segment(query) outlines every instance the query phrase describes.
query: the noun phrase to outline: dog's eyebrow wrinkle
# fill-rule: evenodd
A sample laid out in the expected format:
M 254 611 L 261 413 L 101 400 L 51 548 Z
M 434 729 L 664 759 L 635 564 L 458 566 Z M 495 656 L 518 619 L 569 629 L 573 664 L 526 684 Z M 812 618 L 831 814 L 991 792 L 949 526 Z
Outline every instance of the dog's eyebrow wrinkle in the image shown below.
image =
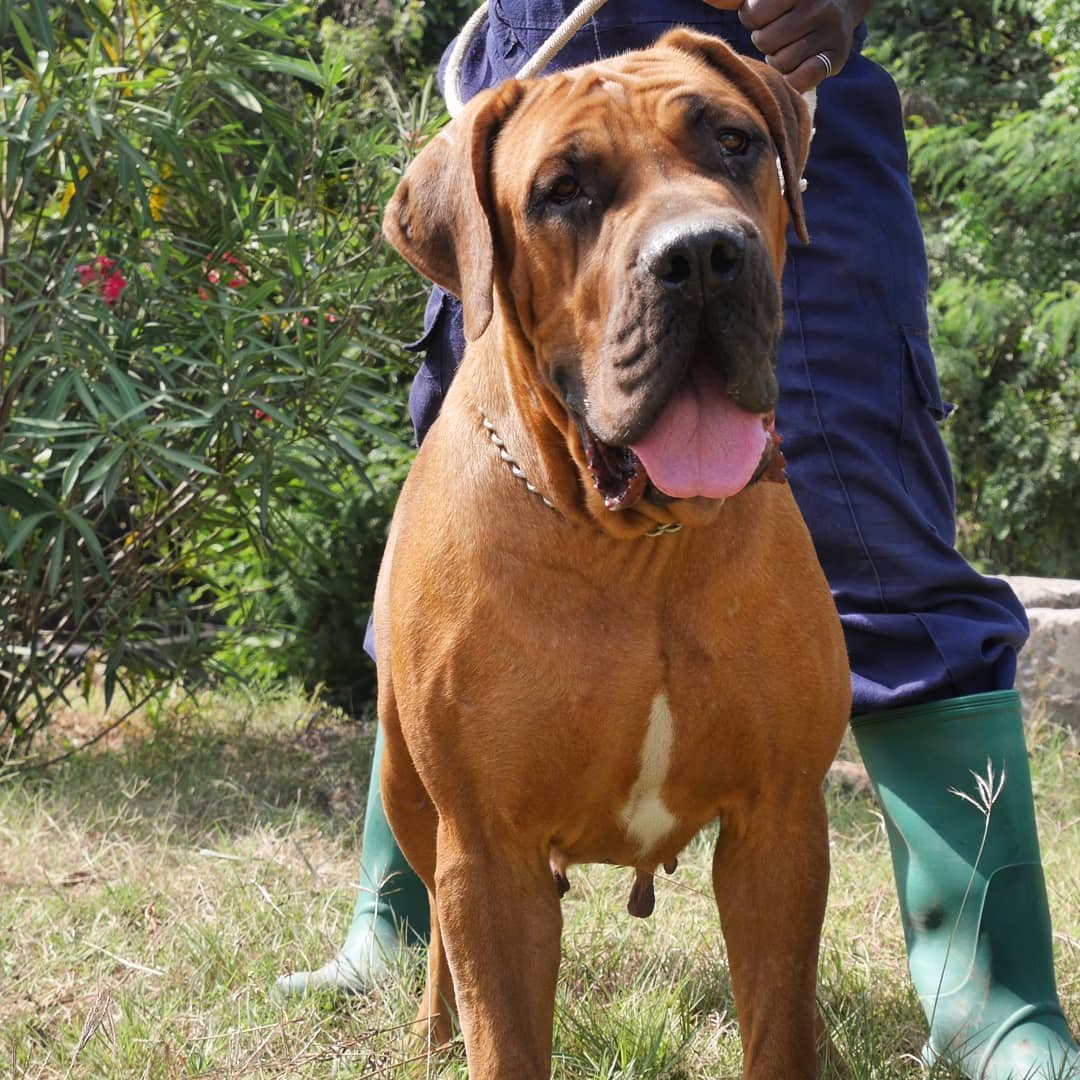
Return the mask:
M 564 89 L 565 94 L 571 99 L 586 96 L 604 80 L 601 74 L 591 67 L 582 67 L 568 72 L 567 84 Z
M 605 78 L 601 78 L 599 85 L 605 91 L 613 97 L 619 100 L 626 100 L 627 96 L 627 92 L 625 86 L 621 83 L 611 79 Z
M 596 93 L 602 93 L 621 102 L 628 101 L 628 92 L 636 84 L 642 82 L 640 78 L 616 68 L 601 64 L 593 64 L 566 71 L 563 83 L 557 88 L 560 95 L 570 100 L 587 98 Z

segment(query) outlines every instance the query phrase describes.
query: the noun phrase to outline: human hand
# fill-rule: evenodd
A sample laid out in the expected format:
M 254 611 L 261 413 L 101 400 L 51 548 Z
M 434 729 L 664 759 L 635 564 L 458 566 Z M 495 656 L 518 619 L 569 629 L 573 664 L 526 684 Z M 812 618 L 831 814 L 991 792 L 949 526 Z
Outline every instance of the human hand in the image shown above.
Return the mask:
M 738 10 L 741 23 L 752 31 L 752 41 L 770 65 L 783 74 L 795 90 L 803 93 L 817 86 L 824 78 L 841 70 L 849 58 L 855 29 L 872 7 L 875 0 L 736 0 L 705 0 L 710 6 L 723 10 Z

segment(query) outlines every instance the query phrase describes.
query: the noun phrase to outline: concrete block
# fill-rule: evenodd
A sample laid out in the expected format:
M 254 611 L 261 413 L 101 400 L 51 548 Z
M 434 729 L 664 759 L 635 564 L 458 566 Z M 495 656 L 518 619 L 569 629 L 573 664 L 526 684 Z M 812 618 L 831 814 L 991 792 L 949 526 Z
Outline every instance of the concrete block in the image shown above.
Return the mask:
M 1017 685 L 1024 697 L 1027 711 L 1039 697 L 1045 701 L 1049 718 L 1080 732 L 1080 580 L 1011 577 L 1006 579 L 1024 604 L 1031 626 L 1031 638 L 1019 655 Z

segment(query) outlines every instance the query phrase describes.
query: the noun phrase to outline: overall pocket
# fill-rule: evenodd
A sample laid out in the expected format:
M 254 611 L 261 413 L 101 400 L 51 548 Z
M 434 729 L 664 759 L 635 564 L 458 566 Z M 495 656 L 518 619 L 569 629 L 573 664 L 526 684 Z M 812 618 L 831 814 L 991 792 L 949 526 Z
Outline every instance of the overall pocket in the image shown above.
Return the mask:
M 955 538 L 955 490 L 950 460 L 939 426 L 953 410 L 953 405 L 943 400 L 927 330 L 901 326 L 902 365 L 901 382 L 903 396 L 900 447 L 900 464 L 904 486 L 912 497 L 913 504 L 946 542 L 953 543 Z

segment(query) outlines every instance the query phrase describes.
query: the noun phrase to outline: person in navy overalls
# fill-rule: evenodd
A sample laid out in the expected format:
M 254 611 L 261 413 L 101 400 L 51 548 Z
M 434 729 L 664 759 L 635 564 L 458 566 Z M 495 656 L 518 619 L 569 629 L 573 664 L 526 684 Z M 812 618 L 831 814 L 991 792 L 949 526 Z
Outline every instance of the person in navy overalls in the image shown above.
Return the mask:
M 1017 652 L 1028 636 L 1025 612 L 1005 582 L 981 576 L 956 552 L 953 480 L 938 425 L 946 416 L 927 333 L 927 258 L 907 175 L 906 148 L 898 90 L 884 70 L 861 55 L 870 0 L 746 0 L 738 12 L 715 9 L 701 0 L 609 0 L 561 52 L 552 66 L 568 67 L 650 43 L 675 24 L 718 35 L 745 55 L 767 59 L 800 91 L 818 86 L 816 130 L 806 174 L 805 212 L 812 243 L 791 242 L 784 277 L 785 327 L 778 372 L 781 394 L 777 417 L 793 491 L 808 525 L 842 619 L 852 670 L 854 732 L 886 819 L 913 979 L 931 1023 L 926 1058 L 946 1057 L 973 1078 L 1080 1074 L 1080 1056 L 1060 1009 L 1054 981 L 1050 927 L 1017 693 L 1013 689 Z M 363 840 L 360 895 L 345 946 L 327 965 L 278 980 L 281 992 L 298 994 L 317 985 L 359 990 L 386 972 L 401 943 L 423 939 L 427 929 L 427 894 L 395 845 L 378 798 L 378 741 Z M 485 25 L 466 53 L 461 82 L 462 99 L 513 75 L 575 6 L 567 0 L 492 0 Z M 432 424 L 464 350 L 461 304 L 436 287 L 428 304 L 424 337 L 413 347 L 425 355 L 409 399 L 418 441 Z M 971 773 L 984 774 L 992 766 L 992 806 L 975 807 L 950 788 L 981 798 Z

